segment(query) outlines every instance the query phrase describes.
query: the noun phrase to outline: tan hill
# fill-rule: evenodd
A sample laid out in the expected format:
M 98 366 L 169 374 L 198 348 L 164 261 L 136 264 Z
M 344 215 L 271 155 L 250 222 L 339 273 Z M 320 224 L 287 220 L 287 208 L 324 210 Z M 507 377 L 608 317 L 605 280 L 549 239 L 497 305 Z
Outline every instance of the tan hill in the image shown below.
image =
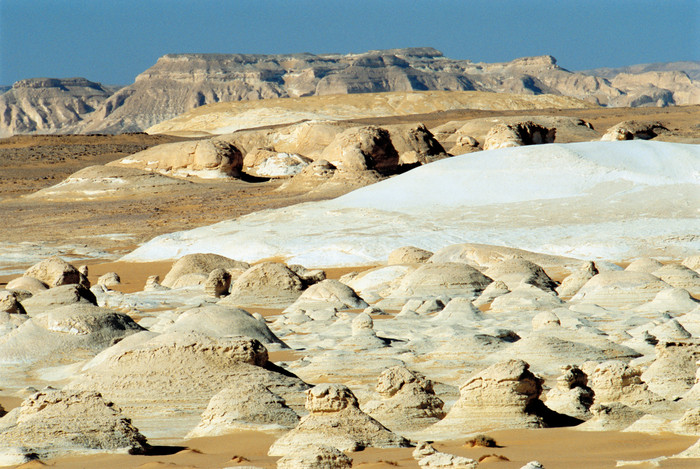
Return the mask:
M 140 131 L 200 106 L 223 101 L 243 101 L 287 97 L 403 91 L 485 91 L 535 95 L 548 94 L 576 97 L 595 104 L 610 106 L 693 104 L 700 101 L 694 93 L 675 94 L 676 89 L 651 89 L 644 83 L 619 88 L 605 78 L 570 72 L 560 67 L 552 56 L 528 57 L 504 63 L 487 64 L 449 58 L 431 47 L 372 51 L 359 54 L 338 54 L 316 55 L 306 53 L 285 55 L 207 54 L 171 54 L 161 57 L 156 64 L 138 76 L 134 83 L 117 92 L 83 122 L 65 129 L 70 132 L 109 132 Z M 700 85 L 692 81 L 681 85 L 697 89 Z
M 218 103 L 199 107 L 170 120 L 162 122 L 147 129 L 149 134 L 176 134 L 185 135 L 230 133 L 241 129 L 293 123 L 305 120 L 341 120 L 393 116 L 404 116 L 462 109 L 502 110 L 595 108 L 593 104 L 575 98 L 551 95 L 524 95 L 470 91 L 451 92 L 447 91 L 412 91 L 407 92 L 367 93 L 355 95 L 340 94 L 336 95 Z
M 580 71 L 579 73 L 610 79 L 621 73 L 630 74 L 642 74 L 648 72 L 682 72 L 689 76 L 692 80 L 696 80 L 700 79 L 700 61 L 680 61 L 676 62 L 666 62 L 643 64 L 638 64 L 625 67 L 619 67 L 615 68 L 607 67 L 593 69 Z
M 68 78 L 64 79 L 48 78 L 37 78 L 18 81 L 6 92 L 0 95 L 0 138 L 14 134 L 35 133 L 53 133 L 59 129 L 82 120 L 84 116 L 90 113 L 103 104 L 108 97 L 113 93 L 113 89 L 83 78 Z

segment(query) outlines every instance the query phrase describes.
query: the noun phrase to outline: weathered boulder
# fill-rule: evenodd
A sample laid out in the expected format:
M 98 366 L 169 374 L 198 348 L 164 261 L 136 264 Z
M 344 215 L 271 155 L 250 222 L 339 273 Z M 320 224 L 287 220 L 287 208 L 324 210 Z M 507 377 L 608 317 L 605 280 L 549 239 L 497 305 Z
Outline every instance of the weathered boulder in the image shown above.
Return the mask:
M 321 282 L 326 279 L 326 274 L 324 270 L 318 269 L 308 269 L 300 265 L 293 264 L 288 266 L 288 268 L 298 275 L 301 280 L 308 286 Z
M 446 151 L 424 124 L 404 124 L 385 126 L 384 128 L 389 131 L 392 144 L 399 156 L 399 164 L 404 165 L 426 164 L 441 158 L 447 157 Z
M 587 420 L 592 417 L 589 409 L 593 405 L 594 399 L 594 393 L 592 389 L 587 386 L 588 378 L 586 374 L 575 365 L 573 366 L 567 366 L 563 368 L 564 374 L 557 378 L 556 386 L 546 393 L 546 403 L 547 407 L 559 413 L 583 420 Z
M 97 301 L 93 292 L 79 284 L 69 284 L 52 288 L 36 294 L 22 301 L 22 305 L 28 314 L 33 316 L 58 307 L 76 304 L 84 304 L 97 305 Z
M 528 260 L 520 258 L 509 258 L 495 264 L 484 271 L 484 274 L 494 280 L 499 280 L 504 282 L 511 291 L 522 283 L 532 285 L 549 292 L 554 292 L 557 285 L 545 272 L 540 266 Z
M 389 131 L 378 127 L 368 126 L 349 129 L 337 135 L 333 141 L 323 151 L 321 158 L 329 162 L 341 170 L 355 172 L 355 171 L 376 170 L 382 172 L 391 172 L 397 170 L 399 163 L 399 155 L 393 145 Z
M 419 442 L 412 453 L 413 457 L 421 468 L 441 468 L 464 469 L 476 469 L 478 465 L 477 461 L 469 458 L 454 455 L 437 451 L 433 446 L 426 442 Z
M 412 264 L 425 263 L 433 254 L 432 252 L 412 246 L 404 246 L 394 250 L 389 254 L 387 264 L 389 265 Z
M 386 370 L 379 376 L 376 390 L 381 399 L 368 401 L 362 408 L 365 412 L 385 425 L 393 431 L 402 432 L 419 430 L 433 424 L 445 416 L 444 403 L 440 398 L 435 395 L 432 381 L 421 374 L 410 370 L 402 366 L 396 366 Z
M 672 400 L 682 396 L 690 390 L 695 383 L 695 376 L 698 369 L 697 363 L 700 359 L 700 339 L 685 339 L 687 340 L 667 341 L 660 342 L 655 346 L 656 358 L 652 364 L 639 376 L 647 385 L 650 391 L 667 399 Z
M 430 434 L 465 434 L 490 429 L 521 428 L 539 428 L 545 426 L 544 418 L 537 412 L 545 407 L 539 399 L 542 389 L 543 380 L 529 371 L 529 365 L 521 360 L 510 360 L 494 364 L 472 377 L 460 386 L 460 398 L 450 410 L 444 419 L 427 429 Z
M 579 270 L 576 271 L 567 276 L 556 289 L 558 296 L 562 298 L 571 298 L 594 276 L 598 274 L 599 272 L 594 262 L 588 262 L 584 263 Z
M 11 291 L 0 291 L 0 313 L 17 314 L 27 314 L 24 308 L 18 299 L 16 293 Z
M 607 129 L 606 133 L 601 137 L 601 141 L 614 141 L 640 139 L 648 140 L 654 138 L 661 133 L 669 131 L 661 122 L 640 122 L 632 120 L 628 120 L 619 123 Z
M 243 163 L 243 156 L 239 149 L 230 143 L 219 140 L 210 139 L 202 140 L 168 143 L 155 146 L 110 163 L 108 165 L 123 166 L 175 176 L 195 176 L 203 178 L 239 177 Z
M 174 263 L 170 270 L 162 282 L 163 286 L 172 288 L 179 277 L 188 274 L 202 274 L 208 276 L 210 272 L 216 269 L 235 269 L 240 268 L 247 269 L 251 266 L 244 262 L 237 261 L 220 255 L 207 253 L 199 253 L 195 254 L 189 254 L 184 256 Z
M 311 443 L 297 448 L 290 448 L 290 452 L 286 454 L 277 461 L 277 469 L 350 469 L 352 466 L 352 459 L 338 449 L 331 446 Z
M 592 304 L 607 308 L 618 308 L 629 309 L 653 300 L 657 293 L 671 286 L 649 273 L 630 271 L 624 271 L 612 271 L 602 272 L 590 279 L 570 301 L 574 302 Z
M 641 379 L 642 371 L 636 367 L 632 367 L 619 360 L 609 360 L 596 366 L 593 373 L 589 375 L 589 385 L 595 393 L 595 403 L 603 403 L 618 402 L 637 409 L 642 410 L 662 401 L 662 397 L 649 390 L 648 385 Z
M 27 291 L 33 294 L 35 294 L 46 290 L 50 287 L 43 282 L 39 280 L 32 277 L 28 277 L 22 276 L 9 281 L 5 288 L 8 290 L 23 291 Z
M 90 284 L 85 277 L 81 275 L 77 268 L 57 257 L 51 257 L 36 264 L 25 271 L 24 276 L 34 278 L 44 283 L 50 287 L 72 284 L 81 284 L 89 289 Z
M 321 441 L 342 451 L 354 451 L 369 447 L 387 448 L 392 447 L 408 447 L 410 442 L 395 434 L 368 415 L 360 410 L 356 397 L 346 386 L 338 384 L 319 384 L 307 392 L 306 408 L 310 413 L 301 419 L 297 427 L 277 440 L 270 448 L 268 454 L 272 456 L 286 455 L 296 447 Z
M 291 270 L 285 264 L 274 262 L 265 262 L 251 267 L 238 277 L 231 286 L 229 295 L 220 301 L 221 304 L 242 306 L 251 305 L 275 307 L 285 307 L 297 300 L 303 292 L 304 282 Z
M 213 304 L 190 309 L 182 313 L 171 326 L 166 328 L 164 332 L 195 332 L 216 338 L 224 338 L 230 336 L 244 336 L 255 339 L 266 345 L 276 345 L 284 348 L 288 348 L 268 327 L 265 322 L 257 319 L 243 309 L 219 304 Z
M 435 263 L 431 262 L 422 265 L 414 271 L 407 274 L 402 280 L 399 286 L 392 292 L 391 296 L 410 297 L 453 295 L 474 298 L 480 294 L 492 280 L 474 268 L 466 264 L 450 263 Z
M 65 360 L 71 362 L 87 358 L 110 346 L 112 342 L 134 333 L 144 330 L 127 315 L 108 310 L 89 304 L 75 304 L 56 308 L 31 318 L 10 333 L 0 337 L 0 363 L 34 363 L 45 360 L 55 363 Z
M 312 159 L 293 153 L 278 152 L 267 149 L 256 149 L 247 153 L 243 160 L 243 171 L 248 174 L 254 176 L 268 178 L 282 178 L 294 176 L 299 173 L 312 162 Z
M 79 392 L 53 390 L 39 392 L 24 400 L 21 406 L 0 420 L 0 460 L 4 465 L 25 463 L 28 457 L 50 458 L 75 453 L 113 452 L 144 453 L 149 446 L 146 439 L 120 410 L 96 392 Z
M 692 295 L 700 297 L 700 274 L 697 272 L 685 266 L 676 264 L 668 264 L 651 273 L 673 287 L 685 289 Z
M 114 286 L 118 285 L 122 282 L 119 276 L 116 272 L 108 272 L 99 277 L 97 284 L 108 288 Z
M 299 416 L 287 406 L 284 400 L 261 384 L 241 383 L 233 387 L 226 387 L 212 397 L 206 409 L 202 414 L 200 422 L 186 437 L 191 438 L 209 436 L 215 436 L 242 430 L 249 430 L 262 431 L 269 430 L 290 429 L 296 426 L 299 420 Z
M 204 284 L 204 289 L 206 294 L 217 298 L 228 294 L 231 283 L 231 274 L 227 271 L 218 267 L 210 272 Z
M 488 133 L 484 142 L 484 150 L 512 147 L 535 144 L 554 143 L 556 132 L 556 128 L 548 128 L 530 121 L 509 124 L 499 124 L 493 127 Z
M 327 279 L 308 287 L 292 305 L 287 308 L 286 312 L 329 308 L 335 308 L 339 310 L 346 309 L 363 309 L 369 306 L 364 300 L 357 295 L 353 289 L 337 280 L 331 279 Z
M 595 403 L 590 409 L 591 418 L 582 424 L 576 427 L 576 430 L 589 431 L 619 431 L 624 429 L 645 415 L 646 414 L 642 411 L 619 402 L 608 402 L 601 404 Z
M 624 270 L 627 271 L 638 272 L 651 273 L 664 266 L 661 262 L 655 259 L 651 258 L 644 257 L 636 259 L 629 264 Z

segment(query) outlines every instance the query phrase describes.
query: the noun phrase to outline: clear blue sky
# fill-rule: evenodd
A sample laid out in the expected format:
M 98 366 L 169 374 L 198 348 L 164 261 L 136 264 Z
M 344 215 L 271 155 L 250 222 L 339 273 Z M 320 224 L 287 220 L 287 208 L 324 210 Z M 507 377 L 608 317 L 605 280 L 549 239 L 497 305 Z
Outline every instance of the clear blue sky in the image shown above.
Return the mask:
M 665 61 L 700 60 L 700 1 L 631 0 L 533 0 L 415 1 L 257 0 L 0 0 L 0 84 L 10 84 L 22 78 L 81 76 L 108 84 L 127 84 L 164 54 L 189 52 L 226 53 L 361 52 L 365 50 L 417 46 L 433 46 L 452 58 L 486 62 L 507 61 L 522 56 L 552 54 L 562 67 L 572 70 Z

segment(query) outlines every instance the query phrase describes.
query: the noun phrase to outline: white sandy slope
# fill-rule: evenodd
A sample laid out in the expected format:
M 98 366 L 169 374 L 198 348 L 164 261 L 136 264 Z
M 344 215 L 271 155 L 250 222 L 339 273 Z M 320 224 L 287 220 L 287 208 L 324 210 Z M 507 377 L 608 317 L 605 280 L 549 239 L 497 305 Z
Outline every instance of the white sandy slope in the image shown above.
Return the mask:
M 700 146 L 646 141 L 630 141 L 540 145 L 487 151 L 441 160 L 329 201 L 302 204 L 281 209 L 263 211 L 198 229 L 159 236 L 127 255 L 123 260 L 134 261 L 174 259 L 190 253 L 210 252 L 249 262 L 274 257 L 309 266 L 361 265 L 385 261 L 390 251 L 397 247 L 411 245 L 434 251 L 448 245 L 465 242 L 510 246 L 539 252 L 591 259 L 620 260 L 649 255 L 664 258 L 680 257 L 700 252 Z

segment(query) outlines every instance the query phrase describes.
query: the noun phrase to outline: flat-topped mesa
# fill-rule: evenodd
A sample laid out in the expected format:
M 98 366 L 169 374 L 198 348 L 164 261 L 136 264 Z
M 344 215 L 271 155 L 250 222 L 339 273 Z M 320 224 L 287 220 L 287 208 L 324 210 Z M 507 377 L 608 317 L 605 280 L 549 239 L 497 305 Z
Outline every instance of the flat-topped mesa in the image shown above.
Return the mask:
M 33 88 L 61 88 L 65 89 L 67 87 L 84 87 L 93 88 L 99 90 L 104 90 L 102 84 L 81 77 L 67 78 L 49 78 L 43 77 L 41 78 L 34 78 L 19 80 L 12 85 L 12 89 Z

